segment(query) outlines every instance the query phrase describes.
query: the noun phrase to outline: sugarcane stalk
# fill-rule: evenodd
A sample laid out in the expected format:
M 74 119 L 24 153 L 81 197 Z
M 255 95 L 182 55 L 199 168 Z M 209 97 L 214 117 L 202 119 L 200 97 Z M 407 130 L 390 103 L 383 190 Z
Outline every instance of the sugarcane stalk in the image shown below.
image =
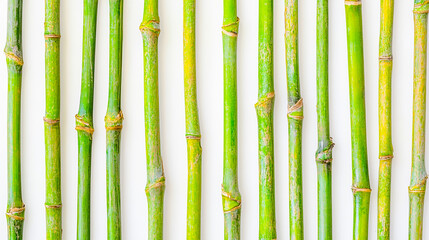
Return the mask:
M 369 206 L 370 202 L 370 192 L 371 192 L 369 179 L 367 153 L 366 126 L 365 99 L 364 66 L 362 29 L 362 23 L 361 0 L 345 0 L 346 25 L 347 35 L 348 57 L 349 84 L 350 104 L 351 139 L 352 151 L 352 181 L 353 179 L 352 191 L 354 198 L 353 238 L 356 240 L 368 239 L 368 234 Z
M 237 63 L 237 42 L 239 23 L 239 19 L 237 16 L 237 0 L 224 0 L 224 11 L 222 31 L 223 49 L 224 79 L 224 156 L 223 173 L 222 198 L 224 217 L 224 240 L 236 240 L 240 239 L 241 196 L 238 188 L 237 155 L 238 142 L 237 135 Z
M 187 146 L 188 168 L 187 204 L 187 240 L 196 240 L 200 239 L 201 216 L 201 157 L 202 153 L 200 141 L 200 130 L 198 113 L 197 98 L 196 73 L 195 42 L 195 0 L 183 0 L 183 46 L 184 68 L 185 109 L 186 121 L 186 136 Z
M 335 146 L 330 137 L 329 110 L 329 63 L 328 59 L 329 55 L 329 33 L 328 0 L 317 0 L 317 35 L 316 39 L 317 53 L 316 57 L 317 61 L 317 117 L 318 147 L 315 155 L 317 168 L 318 191 L 318 240 L 324 240 L 332 239 L 332 179 L 331 175 L 332 161 L 332 148 Z
M 76 117 L 76 128 L 78 136 L 78 176 L 77 231 L 77 240 L 90 239 L 90 203 L 91 171 L 92 136 L 94 131 L 93 126 L 93 106 L 94 84 L 94 75 L 96 36 L 97 10 L 98 0 L 84 0 L 83 23 L 82 67 L 81 91 L 79 111 Z
M 61 187 L 61 160 L 60 127 L 60 36 L 60 0 L 45 0 L 45 30 L 44 34 L 45 40 L 45 75 L 46 107 L 44 120 L 45 140 L 46 190 L 46 198 L 45 202 L 46 212 L 46 240 L 62 239 L 62 210 Z
M 298 0 L 285 0 L 285 38 L 286 60 L 287 85 L 288 97 L 288 113 L 289 169 L 289 213 L 290 239 L 304 239 L 303 211 L 302 180 L 302 132 L 303 110 L 303 101 L 300 94 L 299 69 L 298 64 Z
M 6 60 L 8 73 L 8 89 L 7 128 L 7 162 L 8 184 L 8 195 L 6 216 L 7 220 L 8 240 L 14 240 L 23 239 L 23 231 L 25 206 L 22 200 L 21 179 L 20 129 L 21 107 L 21 95 L 22 73 L 23 60 L 22 53 L 22 0 L 9 0 L 7 14 L 7 36 L 6 45 L 4 51 L 6 56 Z
M 121 215 L 120 180 L 120 144 L 123 115 L 121 109 L 121 88 L 122 66 L 122 51 L 123 29 L 123 0 L 109 0 L 110 14 L 109 69 L 109 92 L 107 112 L 105 117 L 106 139 L 106 185 L 107 219 L 107 238 L 110 240 L 117 240 L 121 239 Z
M 147 179 L 146 192 L 148 203 L 148 240 L 163 240 L 163 202 L 165 187 L 165 181 L 160 145 L 159 112 L 159 108 L 158 69 L 158 37 L 160 32 L 158 10 L 158 0 L 146 0 L 144 3 L 144 10 L 143 19 L 140 28 L 142 34 L 143 42 L 144 70 L 144 95 L 145 127 L 146 156 L 147 166 Z
M 379 54 L 379 157 L 380 161 L 379 166 L 378 203 L 378 221 L 377 234 L 379 240 L 386 240 L 390 239 L 390 207 L 391 185 L 391 166 L 393 155 L 393 151 L 391 129 L 391 86 L 392 64 L 392 47 L 393 15 L 393 10 L 394 0 L 380 0 L 380 31 Z
M 258 39 L 259 43 L 258 52 L 258 77 L 259 81 L 258 85 L 258 101 L 255 105 L 258 120 L 259 162 L 259 240 L 268 240 L 276 239 L 275 195 L 274 168 L 274 147 L 273 124 L 274 96 L 273 65 L 273 0 L 259 0 L 259 30 Z
M 426 99 L 426 82 L 427 36 L 427 29 L 429 5 L 429 1 L 425 0 L 414 0 L 414 69 L 413 92 L 413 123 L 412 146 L 412 156 L 411 179 L 409 189 L 409 240 L 421 240 L 422 236 L 424 204 L 427 176 L 425 168 L 425 143 Z

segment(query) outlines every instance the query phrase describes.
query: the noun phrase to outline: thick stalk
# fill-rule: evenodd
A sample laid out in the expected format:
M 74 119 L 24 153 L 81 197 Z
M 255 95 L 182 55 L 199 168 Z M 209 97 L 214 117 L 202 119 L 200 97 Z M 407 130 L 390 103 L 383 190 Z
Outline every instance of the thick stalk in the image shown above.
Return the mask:
M 258 78 L 259 80 L 258 101 L 255 105 L 258 121 L 259 157 L 259 240 L 269 240 L 276 239 L 275 195 L 274 168 L 274 147 L 273 124 L 274 96 L 273 65 L 273 0 L 259 0 L 259 30 L 258 39 L 259 43 L 258 62 Z
M 25 206 L 22 201 L 21 182 L 20 137 L 21 101 L 21 94 L 22 72 L 23 61 L 21 45 L 22 41 L 22 0 L 8 0 L 7 35 L 6 45 L 4 51 L 6 56 L 6 60 L 8 72 L 8 93 L 7 124 L 7 161 L 8 183 L 8 196 L 6 218 L 7 218 L 8 240 L 14 240 L 23 239 L 23 230 Z
M 358 240 L 368 239 L 368 225 L 369 215 L 370 193 L 371 192 L 369 179 L 367 155 L 365 97 L 364 66 L 362 26 L 361 0 L 345 1 L 348 54 L 349 85 L 350 103 L 351 138 L 352 152 L 352 176 L 353 182 L 352 189 L 354 200 L 353 239 Z
M 285 38 L 286 60 L 287 83 L 288 97 L 288 119 L 289 163 L 289 210 L 290 240 L 304 239 L 303 210 L 302 181 L 302 132 L 303 110 L 303 101 L 300 94 L 299 69 L 298 64 L 298 0 L 285 0 Z
M 411 179 L 409 189 L 409 240 L 421 240 L 422 238 L 424 203 L 427 176 L 425 168 L 425 143 L 426 99 L 426 82 L 427 36 L 427 29 L 429 2 L 422 0 L 415 0 L 414 11 L 414 63 L 413 98 L 413 123 L 412 146 L 412 156 Z
M 240 239 L 241 196 L 239 190 L 238 184 L 237 161 L 237 84 L 237 55 L 237 41 L 239 22 L 237 15 L 237 5 L 236 0 L 224 0 L 224 13 L 222 30 L 223 48 L 224 80 L 224 157 L 223 172 L 222 199 L 224 215 L 224 240 L 236 240 Z
M 61 155 L 60 132 L 60 0 L 45 0 L 45 30 L 44 34 L 45 40 L 45 68 L 46 108 L 44 120 L 45 136 L 45 154 L 46 176 L 46 199 L 45 203 L 46 211 L 46 240 L 62 239 L 62 211 L 61 188 Z
M 392 41 L 393 21 L 393 10 L 394 0 L 381 0 L 380 5 L 380 32 L 379 55 L 379 157 L 380 161 L 379 170 L 378 199 L 378 228 L 377 232 L 379 240 L 386 240 L 390 239 L 390 207 L 391 173 L 391 166 L 393 155 L 393 150 L 391 132 L 391 84 L 392 62 L 392 49 L 391 45 Z
M 334 145 L 330 137 L 329 112 L 329 63 L 328 59 L 329 47 L 329 36 L 328 5 L 328 0 L 317 0 L 317 38 L 316 42 L 317 50 L 317 98 L 317 119 L 318 141 L 318 147 L 316 153 L 317 176 L 318 182 L 318 240 L 327 240 L 332 239 L 332 191 L 331 178 L 332 156 L 332 149 Z
M 110 10 L 110 20 L 109 63 L 109 92 L 107 112 L 105 117 L 106 139 L 106 191 L 107 213 L 107 239 L 112 240 L 117 240 L 121 239 L 121 212 L 120 189 L 120 143 L 123 115 L 121 109 L 121 87 L 122 65 L 122 50 L 123 28 L 123 0 L 109 0 Z
M 145 127 L 146 156 L 147 166 L 147 179 L 146 192 L 148 204 L 148 240 L 163 240 L 163 202 L 165 187 L 165 180 L 162 160 L 161 157 L 160 138 L 159 119 L 159 105 L 158 72 L 158 37 L 160 32 L 158 10 L 158 0 L 146 0 L 144 3 L 144 10 L 143 19 L 140 28 L 142 34 L 143 42 L 144 70 L 144 95 Z
M 77 227 L 77 240 L 90 240 L 90 203 L 91 171 L 92 136 L 94 131 L 93 126 L 93 106 L 94 84 L 95 47 L 96 39 L 97 7 L 98 5 L 98 0 L 84 0 L 83 25 L 82 65 L 81 93 L 79 110 L 76 116 L 76 128 L 78 135 L 78 184 Z
M 186 133 L 187 149 L 188 165 L 187 216 L 187 240 L 196 240 L 200 239 L 201 211 L 201 156 L 200 131 L 198 114 L 196 76 L 195 39 L 195 0 L 183 0 L 183 45 L 184 67 L 185 110 L 186 120 Z

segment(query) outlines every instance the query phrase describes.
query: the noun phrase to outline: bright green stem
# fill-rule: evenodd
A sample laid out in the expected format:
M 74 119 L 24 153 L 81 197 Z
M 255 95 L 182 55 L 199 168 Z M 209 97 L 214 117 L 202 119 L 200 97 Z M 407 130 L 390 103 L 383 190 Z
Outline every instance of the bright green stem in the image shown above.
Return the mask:
M 273 65 L 273 0 L 259 0 L 259 30 L 258 39 L 259 43 L 258 52 L 258 78 L 259 80 L 258 101 L 255 105 L 258 121 L 259 159 L 259 240 L 269 240 L 276 239 L 275 195 L 274 168 L 274 147 L 273 124 L 274 96 Z
M 122 65 L 122 50 L 123 28 L 123 0 L 109 0 L 110 10 L 110 14 L 109 69 L 109 92 L 107 112 L 105 117 L 106 137 L 106 183 L 107 217 L 107 239 L 112 240 L 117 240 L 121 239 L 121 215 L 120 192 L 120 143 L 123 115 L 121 109 L 121 87 Z
M 60 0 L 46 0 L 45 3 L 45 71 L 46 105 L 46 109 L 44 121 L 45 135 L 45 154 L 46 176 L 46 199 L 45 203 L 46 211 L 46 240 L 62 239 L 62 211 L 61 188 L 61 155 L 60 132 Z
M 239 190 L 238 184 L 237 161 L 237 66 L 236 62 L 237 60 L 237 39 L 239 24 L 239 19 L 237 16 L 237 4 L 236 0 L 224 0 L 224 15 L 222 31 L 223 47 L 224 77 L 224 157 L 223 172 L 222 199 L 224 215 L 224 240 L 236 240 L 240 239 L 241 196 Z
M 187 156 L 188 154 L 188 165 L 187 218 L 187 240 L 196 240 L 200 239 L 201 211 L 201 157 L 202 153 L 200 141 L 200 131 L 198 114 L 196 76 L 195 39 L 195 0 L 183 0 L 183 39 L 184 73 L 185 104 L 186 124 Z
M 144 95 L 145 127 L 146 156 L 147 164 L 147 179 L 146 192 L 148 204 L 148 240 L 163 240 L 163 202 L 165 187 L 165 180 L 162 160 L 161 155 L 160 140 L 159 117 L 159 105 L 158 72 L 158 37 L 160 32 L 158 10 L 158 0 L 146 0 L 144 3 L 144 10 L 143 19 L 140 28 L 143 40 L 144 76 Z
M 370 198 L 370 187 L 367 156 L 366 123 L 365 102 L 364 62 L 363 51 L 362 25 L 361 0 L 354 1 L 346 1 L 345 9 L 346 15 L 348 55 L 349 86 L 350 102 L 351 139 L 352 151 L 352 173 L 353 183 L 352 190 L 354 198 L 353 240 L 363 240 L 368 238 L 368 226 Z
M 428 2 L 423 0 L 415 0 L 414 11 L 414 80 L 413 87 L 413 123 L 412 146 L 412 160 L 411 179 L 409 189 L 409 240 L 421 240 L 422 236 L 424 204 L 427 176 L 425 168 L 425 143 L 426 99 L 426 77 L 427 45 L 427 31 L 428 15 L 427 11 L 429 7 Z
M 90 203 L 91 171 L 92 133 L 93 135 L 93 106 L 94 84 L 95 47 L 96 39 L 97 8 L 98 4 L 98 0 L 84 0 L 82 59 L 82 68 L 81 91 L 79 111 L 76 117 L 76 129 L 78 133 L 78 190 L 77 223 L 77 240 L 90 240 Z
M 378 228 L 377 232 L 379 240 L 390 240 L 390 207 L 391 173 L 391 165 L 393 156 L 393 152 L 391 132 L 391 84 L 392 62 L 392 49 L 393 11 L 394 0 L 381 0 L 380 5 L 380 32 L 379 55 L 379 157 L 380 161 L 379 170 L 378 199 Z
M 25 206 L 22 201 L 21 182 L 20 138 L 21 100 L 22 67 L 23 65 L 21 46 L 22 40 L 22 0 L 8 0 L 7 35 L 6 45 L 4 51 L 6 56 L 6 60 L 8 72 L 8 97 L 7 120 L 7 155 L 8 191 L 7 212 L 6 212 L 8 235 L 8 240 L 19 240 L 23 239 L 23 230 Z
M 302 181 L 302 131 L 303 109 L 303 102 L 300 93 L 299 71 L 298 62 L 298 0 L 285 0 L 285 37 L 287 84 L 288 96 L 288 112 L 289 156 L 289 212 L 290 240 L 304 239 L 303 210 Z
M 317 167 L 318 191 L 318 240 L 328 240 L 332 239 L 332 193 L 331 178 L 332 156 L 332 149 L 334 145 L 331 140 L 330 136 L 329 119 L 329 73 L 328 63 L 329 41 L 328 0 L 317 0 L 317 38 L 316 42 L 317 50 L 317 100 L 317 115 L 318 147 L 315 155 Z

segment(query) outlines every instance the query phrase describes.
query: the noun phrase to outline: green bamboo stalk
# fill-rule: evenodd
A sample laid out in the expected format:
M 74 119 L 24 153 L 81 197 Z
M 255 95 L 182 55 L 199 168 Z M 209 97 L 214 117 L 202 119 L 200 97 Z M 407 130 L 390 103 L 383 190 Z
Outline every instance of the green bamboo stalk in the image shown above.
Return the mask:
M 46 176 L 46 199 L 45 203 L 46 211 L 46 240 L 62 239 L 62 211 L 61 188 L 61 155 L 60 132 L 60 36 L 60 0 L 45 0 L 45 30 L 44 34 L 45 40 L 45 66 L 46 110 L 44 119 L 45 139 L 45 154 Z
M 238 183 L 237 160 L 237 70 L 237 42 L 239 23 L 239 19 L 237 16 L 237 0 L 224 0 L 224 13 L 222 31 L 223 47 L 224 81 L 224 157 L 223 172 L 222 199 L 224 215 L 224 240 L 236 240 L 240 239 L 241 196 L 239 190 Z
M 148 203 L 148 240 L 163 240 L 163 202 L 165 187 L 165 181 L 160 145 L 159 112 L 159 108 L 158 69 L 158 37 L 160 32 L 158 10 L 158 0 L 146 0 L 144 3 L 144 10 L 143 19 L 140 28 L 142 34 L 143 42 L 144 70 L 144 96 L 146 152 L 147 168 L 147 179 L 146 192 Z
M 90 240 L 90 203 L 91 171 L 92 136 L 94 131 L 93 126 L 93 106 L 94 84 L 95 47 L 96 39 L 97 8 L 98 4 L 98 0 L 84 0 L 83 25 L 82 65 L 81 93 L 79 110 L 76 116 L 76 128 L 78 135 L 78 189 L 77 222 L 77 240 Z
M 378 199 L 378 240 L 386 240 L 390 239 L 390 208 L 391 174 L 391 166 L 393 155 L 393 151 L 391 131 L 391 84 L 392 62 L 392 49 L 393 11 L 394 0 L 380 0 L 380 32 L 379 55 L 379 157 L 380 161 L 379 170 Z
M 188 179 L 187 202 L 187 240 L 196 240 L 200 239 L 201 217 L 201 157 L 202 153 L 200 141 L 200 131 L 198 114 L 196 76 L 195 39 L 195 0 L 183 0 L 183 46 L 184 68 L 185 109 L 186 121 L 186 133 L 188 164 Z
M 275 195 L 274 168 L 274 147 L 273 124 L 274 96 L 273 65 L 273 0 L 259 0 L 259 30 L 258 39 L 259 43 L 258 60 L 258 78 L 259 80 L 258 101 L 255 105 L 258 121 L 259 157 L 259 240 L 269 240 L 276 239 Z
M 332 239 L 332 187 L 331 183 L 332 153 L 332 149 L 334 145 L 330 137 L 329 110 L 329 63 L 328 59 L 329 55 L 329 33 L 328 0 L 317 0 L 317 38 L 316 42 L 317 50 L 317 77 L 317 118 L 318 140 L 318 148 L 316 152 L 317 177 L 318 181 L 318 240 L 327 240 Z
M 6 60 L 8 72 L 8 93 L 7 128 L 7 153 L 8 191 L 7 212 L 6 212 L 8 235 L 8 240 L 14 240 L 23 239 L 23 231 L 25 206 L 22 200 L 21 181 L 20 129 L 21 109 L 21 95 L 22 73 L 23 60 L 22 53 L 22 0 L 8 0 L 7 35 L 6 45 L 4 51 L 6 56 Z
M 107 112 L 105 117 L 106 139 L 106 187 L 107 209 L 107 238 L 110 240 L 117 240 L 121 239 L 121 212 L 120 189 L 120 143 L 123 115 L 121 109 L 121 88 L 122 66 L 122 50 L 123 28 L 123 0 L 109 0 L 110 10 L 110 15 L 109 68 L 109 92 Z
M 414 0 L 414 66 L 413 101 L 413 129 L 412 152 L 412 158 L 411 179 L 409 189 L 409 240 L 418 240 L 422 239 L 423 218 L 424 206 L 424 201 L 426 186 L 427 176 L 425 168 L 425 143 L 426 99 L 426 76 L 427 42 L 427 27 L 428 19 L 429 1 L 425 0 Z
M 369 215 L 370 193 L 371 192 L 369 179 L 367 155 L 366 128 L 365 99 L 364 65 L 362 27 L 361 0 L 347 0 L 345 2 L 348 54 L 349 85 L 350 103 L 351 137 L 352 151 L 352 173 L 353 183 L 352 190 L 354 198 L 354 214 L 353 239 L 363 240 L 368 238 L 368 225 Z
M 302 181 L 302 131 L 303 109 L 303 101 L 300 94 L 299 69 L 298 64 L 298 0 L 285 0 L 285 30 L 286 62 L 288 101 L 288 112 L 289 156 L 289 213 L 290 239 L 296 240 L 300 239 L 304 239 L 303 210 Z

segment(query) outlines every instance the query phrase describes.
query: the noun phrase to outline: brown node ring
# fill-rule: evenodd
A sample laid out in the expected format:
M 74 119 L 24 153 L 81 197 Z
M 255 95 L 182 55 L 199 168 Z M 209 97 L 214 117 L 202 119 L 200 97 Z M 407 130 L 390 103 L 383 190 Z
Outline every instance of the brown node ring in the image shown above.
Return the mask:
M 425 186 L 427 178 L 429 177 L 427 176 L 425 176 L 420 182 L 412 186 L 409 186 L 408 189 L 409 193 L 425 193 L 425 189 L 422 190 L 420 189 L 417 188 L 423 187 Z
M 388 55 L 390 56 L 380 56 L 379 59 L 380 62 L 391 62 L 393 59 L 392 55 Z
M 240 19 L 237 16 L 237 21 L 236 21 L 232 23 L 228 24 L 222 26 L 222 33 L 229 36 L 233 37 L 237 37 L 238 35 L 238 27 Z
M 122 129 L 122 125 L 123 115 L 122 111 L 118 111 L 120 112 L 114 117 L 116 118 L 109 118 L 107 115 L 105 118 L 105 125 L 106 131 L 113 130 L 120 130 Z
M 240 209 L 241 207 L 241 200 L 237 199 L 231 196 L 233 195 L 225 191 L 223 186 L 222 184 L 222 189 L 221 191 L 222 197 L 228 199 L 229 201 L 233 201 L 237 203 L 238 203 L 238 205 L 230 209 L 225 210 L 224 208 L 223 212 L 224 210 L 224 214 L 232 212 Z
M 159 23 L 159 21 L 155 20 L 149 20 L 141 24 L 139 28 L 141 32 L 142 33 L 146 32 L 151 33 L 157 36 L 159 36 L 160 32 Z
M 302 112 L 303 104 L 303 98 L 300 98 L 294 105 L 289 107 L 288 110 L 288 117 L 297 120 L 303 120 L 304 116 L 302 114 L 300 115 L 296 115 L 293 113 L 298 112 Z
M 44 117 L 43 116 L 43 121 L 48 124 L 50 125 L 54 125 L 59 124 L 60 120 L 58 119 L 51 119 Z
M 44 38 L 47 39 L 53 38 L 53 39 L 57 38 L 61 38 L 61 35 L 59 34 L 46 34 L 45 33 Z
M 45 207 L 48 209 L 57 209 L 62 208 L 62 204 L 54 205 L 46 205 L 45 203 Z
M 166 177 L 162 176 L 161 177 L 157 179 L 154 183 L 150 184 L 148 183 L 145 189 L 145 192 L 148 193 L 149 193 L 150 190 L 156 188 L 161 187 L 165 185 L 165 178 Z
M 24 63 L 22 58 L 16 55 L 15 53 L 11 52 L 5 52 L 6 58 L 7 58 L 15 62 L 17 65 L 22 66 L 23 66 Z
M 394 156 L 392 155 L 387 155 L 383 156 L 379 156 L 379 160 L 382 161 L 391 161 L 392 160 Z
M 354 195 L 355 194 L 358 192 L 365 192 L 370 193 L 371 191 L 371 189 L 367 188 L 362 188 L 354 187 L 354 186 L 351 188 Z
M 86 122 L 82 117 L 77 114 L 75 116 L 76 120 L 76 124 L 82 124 L 76 126 L 75 129 L 79 131 L 83 131 L 91 135 L 93 134 L 94 130 L 91 126 L 90 123 Z M 82 125 L 84 126 L 81 126 Z
M 6 216 L 10 218 L 12 218 L 16 220 L 24 220 L 24 217 L 18 216 L 14 214 L 16 214 L 23 213 L 25 210 L 25 205 L 22 206 L 24 207 L 18 208 L 11 208 L 6 212 Z
M 190 140 L 193 139 L 197 140 L 201 139 L 201 136 L 199 135 L 191 134 L 187 134 L 186 133 L 185 138 Z
M 356 1 L 347 0 L 343 3 L 345 3 L 345 5 L 350 5 L 357 6 L 362 4 L 360 0 Z

